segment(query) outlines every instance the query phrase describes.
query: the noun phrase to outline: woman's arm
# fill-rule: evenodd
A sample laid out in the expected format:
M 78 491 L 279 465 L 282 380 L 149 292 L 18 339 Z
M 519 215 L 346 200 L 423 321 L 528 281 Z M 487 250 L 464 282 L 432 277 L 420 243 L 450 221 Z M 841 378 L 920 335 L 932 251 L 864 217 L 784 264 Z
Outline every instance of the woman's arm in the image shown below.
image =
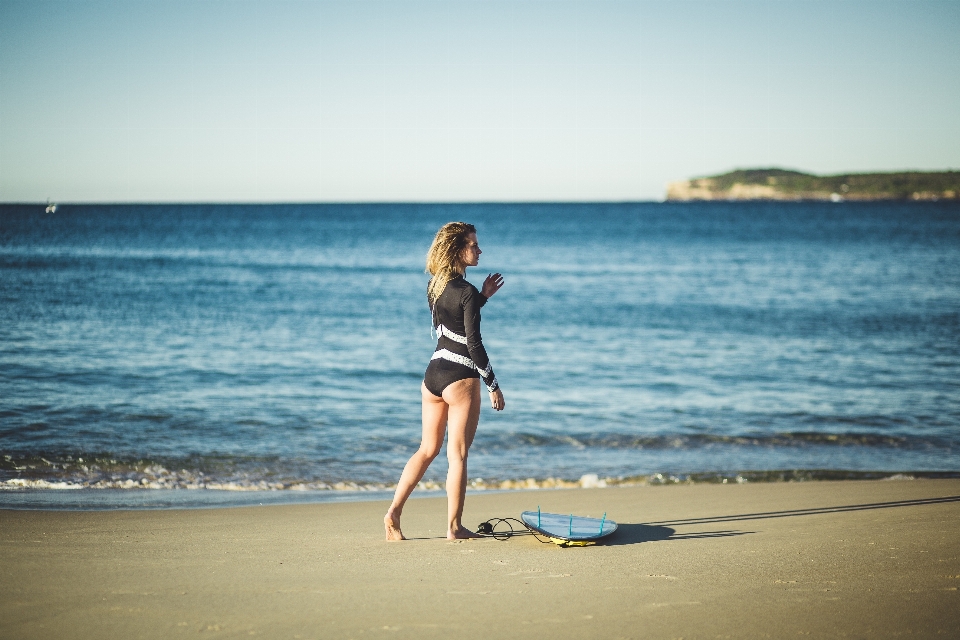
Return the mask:
M 461 301 L 464 312 L 464 326 L 468 351 L 490 393 L 492 406 L 498 410 L 502 409 L 504 404 L 502 393 L 483 344 L 480 329 L 480 311 L 482 297 L 474 287 L 470 286 L 465 288 Z

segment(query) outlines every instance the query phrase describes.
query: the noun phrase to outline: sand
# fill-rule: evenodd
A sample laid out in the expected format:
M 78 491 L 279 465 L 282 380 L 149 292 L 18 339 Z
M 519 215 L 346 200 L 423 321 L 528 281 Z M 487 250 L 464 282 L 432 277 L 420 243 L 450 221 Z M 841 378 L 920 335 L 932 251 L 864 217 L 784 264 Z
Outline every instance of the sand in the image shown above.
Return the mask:
M 905 480 L 722 485 L 659 486 L 469 494 L 464 522 L 471 525 L 494 516 L 516 516 L 525 508 L 608 516 L 621 523 L 621 530 L 604 546 L 564 549 L 528 538 L 450 542 L 442 538 L 445 502 L 436 498 L 410 500 L 402 524 L 410 542 L 382 542 L 382 502 L 167 511 L 85 512 L 0 511 L 0 637 L 17 639 L 230 637 L 303 638 L 811 638 L 960 637 L 960 480 Z

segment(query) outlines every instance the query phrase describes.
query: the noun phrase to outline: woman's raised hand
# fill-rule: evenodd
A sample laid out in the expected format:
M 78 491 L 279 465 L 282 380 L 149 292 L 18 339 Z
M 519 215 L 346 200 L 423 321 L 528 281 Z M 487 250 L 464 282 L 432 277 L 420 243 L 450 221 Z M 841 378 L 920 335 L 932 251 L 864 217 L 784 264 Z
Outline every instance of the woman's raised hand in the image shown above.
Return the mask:
M 495 273 L 493 274 L 489 274 L 485 279 L 482 288 L 481 293 L 484 297 L 489 299 L 491 297 L 504 285 L 504 279 L 500 273 Z
M 501 390 L 499 388 L 489 394 L 492 408 L 498 411 L 504 410 L 505 405 L 505 401 Z

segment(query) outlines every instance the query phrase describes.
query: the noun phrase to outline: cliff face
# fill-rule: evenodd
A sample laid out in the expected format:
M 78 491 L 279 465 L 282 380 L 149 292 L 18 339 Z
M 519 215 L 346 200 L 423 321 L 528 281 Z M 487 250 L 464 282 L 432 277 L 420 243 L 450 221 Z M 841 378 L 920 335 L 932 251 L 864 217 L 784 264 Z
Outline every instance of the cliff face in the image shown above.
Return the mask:
M 719 175 L 669 183 L 667 187 L 667 201 L 736 200 L 804 200 L 837 201 L 905 200 L 928 201 L 960 199 L 960 172 L 913 172 L 835 175 L 821 176 L 779 169 L 755 169 L 736 171 Z
M 667 200 L 778 200 L 789 199 L 797 199 L 771 185 L 736 183 L 726 189 L 720 188 L 715 179 L 707 178 L 701 178 L 688 181 L 672 182 L 667 185 Z

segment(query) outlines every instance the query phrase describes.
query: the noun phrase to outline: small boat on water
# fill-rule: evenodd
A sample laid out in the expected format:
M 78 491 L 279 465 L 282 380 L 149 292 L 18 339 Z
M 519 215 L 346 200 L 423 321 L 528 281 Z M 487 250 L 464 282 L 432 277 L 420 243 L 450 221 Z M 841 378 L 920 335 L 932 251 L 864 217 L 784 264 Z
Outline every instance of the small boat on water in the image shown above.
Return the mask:
M 57 204 L 55 203 L 51 203 L 48 198 L 47 205 L 45 211 L 45 212 L 49 214 L 51 213 L 55 213 L 57 209 Z

